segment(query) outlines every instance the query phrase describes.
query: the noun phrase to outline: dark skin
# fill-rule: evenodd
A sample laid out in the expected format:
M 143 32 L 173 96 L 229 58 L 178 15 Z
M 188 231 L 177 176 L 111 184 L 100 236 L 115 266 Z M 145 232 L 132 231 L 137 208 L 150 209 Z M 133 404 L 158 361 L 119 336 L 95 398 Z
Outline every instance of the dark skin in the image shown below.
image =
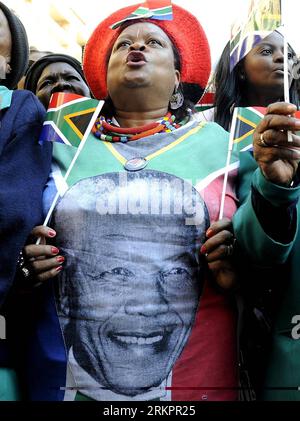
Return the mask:
M 50 99 L 51 95 L 56 92 L 66 92 L 73 93 L 84 96 L 90 97 L 89 89 L 79 73 L 69 64 L 64 62 L 56 62 L 48 65 L 43 71 L 41 75 L 37 84 L 36 90 L 36 94 L 39 99 L 47 109 Z
M 274 31 L 253 48 L 246 56 L 243 62 L 241 73 L 245 77 L 246 85 L 245 89 L 247 97 L 245 103 L 249 106 L 261 106 L 266 107 L 270 104 L 279 100 L 284 95 L 284 75 L 283 71 L 284 61 L 284 48 L 282 35 Z M 291 74 L 294 63 L 292 54 L 290 51 L 288 63 L 289 75 Z M 293 79 L 290 77 L 290 85 Z
M 138 23 L 129 26 L 122 31 L 115 43 L 109 61 L 107 75 L 107 87 L 115 108 L 115 116 L 122 127 L 135 127 L 156 121 L 166 115 L 171 95 L 178 86 L 180 81 L 180 72 L 174 68 L 174 55 L 171 42 L 163 30 L 151 23 Z
M 276 184 L 284 186 L 289 186 L 296 173 L 300 159 L 300 137 L 293 133 L 292 136 L 292 142 L 288 142 L 287 137 L 287 130 L 296 131 L 300 130 L 300 120 L 295 118 L 294 114 L 296 110 L 296 106 L 292 104 L 282 103 L 273 103 L 267 109 L 267 113 L 265 117 L 258 126 L 254 134 L 254 156 L 266 179 Z M 267 146 L 261 145 L 260 136 L 262 135 Z
M 227 244 L 230 244 L 234 238 L 232 232 L 232 224 L 231 220 L 227 218 L 224 218 L 211 224 L 210 228 L 207 230 L 206 235 L 207 240 L 203 245 L 200 251 L 203 254 L 205 254 L 209 269 L 213 272 L 215 279 L 219 286 L 225 290 L 233 288 L 237 282 L 237 275 L 235 269 L 230 260 L 227 253 L 228 248 Z

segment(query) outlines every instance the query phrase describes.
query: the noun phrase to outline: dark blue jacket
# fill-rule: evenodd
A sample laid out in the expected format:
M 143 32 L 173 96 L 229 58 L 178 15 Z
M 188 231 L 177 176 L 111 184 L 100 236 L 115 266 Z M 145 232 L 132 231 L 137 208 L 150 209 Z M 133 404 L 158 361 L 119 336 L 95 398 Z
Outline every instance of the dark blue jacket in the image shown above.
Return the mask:
M 42 201 L 42 193 L 50 170 L 52 150 L 51 141 L 41 146 L 38 142 L 40 132 L 45 114 L 45 110 L 35 96 L 30 91 L 14 91 L 10 107 L 0 111 L 0 248 L 0 309 L 13 283 L 19 253 L 33 227 L 43 222 Z

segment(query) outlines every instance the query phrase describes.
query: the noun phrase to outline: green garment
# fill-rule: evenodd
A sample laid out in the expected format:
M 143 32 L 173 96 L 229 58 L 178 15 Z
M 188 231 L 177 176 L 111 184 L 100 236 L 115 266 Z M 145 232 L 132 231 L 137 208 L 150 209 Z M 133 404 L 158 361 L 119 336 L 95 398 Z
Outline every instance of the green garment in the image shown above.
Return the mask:
M 17 401 L 21 399 L 19 390 L 17 377 L 15 372 L 13 369 L 5 368 L 0 368 L 0 401 Z
M 193 185 L 206 181 L 206 185 L 223 173 L 225 169 L 228 144 L 228 133 L 215 123 L 199 123 L 195 121 L 189 125 L 186 125 L 172 133 L 164 133 L 137 140 L 129 145 L 117 142 L 112 144 L 101 141 L 91 134 L 83 148 L 67 180 L 69 187 L 81 179 L 109 172 L 124 172 L 124 163 L 129 159 L 142 156 L 146 158 L 148 163 L 147 169 L 165 172 L 191 181 Z M 54 161 L 63 177 L 65 174 L 78 148 L 56 142 L 53 146 L 53 153 Z M 238 153 L 234 152 L 231 159 L 233 166 L 238 160 Z M 199 165 L 201 157 L 205 157 L 205 165 Z M 186 161 L 188 165 L 181 164 Z
M 10 107 L 12 98 L 12 94 L 13 92 L 14 91 L 10 90 L 4 86 L 0 85 L 0 110 Z
M 273 327 L 271 350 L 268 360 L 267 372 L 264 384 L 262 400 L 300 400 L 300 390 L 296 389 L 300 386 L 300 339 L 292 339 L 292 329 L 296 327 L 292 322 L 293 317 L 300 314 L 300 278 L 299 274 L 300 260 L 300 236 L 297 223 L 293 240 L 288 244 L 277 243 L 265 233 L 252 207 L 250 189 L 251 183 L 259 192 L 263 196 L 275 206 L 291 203 L 299 198 L 300 192 L 300 187 L 292 188 L 287 188 L 276 185 L 267 181 L 259 170 L 251 152 L 241 153 L 239 176 L 240 181 L 239 194 L 241 205 L 233 219 L 233 223 L 238 246 L 246 255 L 248 260 L 255 265 L 266 267 L 280 264 L 284 265 L 284 277 L 281 281 L 287 284 Z M 298 201 L 297 210 L 297 219 L 299 219 L 300 206 Z

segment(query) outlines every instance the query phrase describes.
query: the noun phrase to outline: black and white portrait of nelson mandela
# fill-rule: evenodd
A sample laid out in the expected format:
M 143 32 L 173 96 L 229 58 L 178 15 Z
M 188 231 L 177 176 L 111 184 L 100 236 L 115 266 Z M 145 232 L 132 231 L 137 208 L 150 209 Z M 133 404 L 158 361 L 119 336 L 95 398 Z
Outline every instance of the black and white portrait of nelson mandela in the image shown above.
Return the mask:
M 182 179 L 157 171 L 145 170 L 134 173 L 125 173 L 126 179 L 121 179 L 119 173 L 111 173 L 84 179 L 78 182 L 67 191 L 55 210 L 53 226 L 57 233 L 57 245 L 66 258 L 66 267 L 59 277 L 56 297 L 58 313 L 64 334 L 72 373 L 78 387 L 83 394 L 100 400 L 104 397 L 103 391 L 107 390 L 124 397 L 140 397 L 148 391 L 159 388 L 170 373 L 186 344 L 193 325 L 203 284 L 203 262 L 199 256 L 199 250 L 204 240 L 205 232 L 209 225 L 208 214 L 204 203 L 197 191 Z

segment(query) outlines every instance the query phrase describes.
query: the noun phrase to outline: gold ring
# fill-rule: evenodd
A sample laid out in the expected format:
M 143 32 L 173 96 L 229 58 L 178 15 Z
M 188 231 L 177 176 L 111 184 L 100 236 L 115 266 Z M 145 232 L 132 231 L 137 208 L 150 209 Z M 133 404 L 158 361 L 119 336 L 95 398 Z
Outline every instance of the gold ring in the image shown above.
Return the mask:
M 235 247 L 236 239 L 233 235 L 232 236 L 229 241 L 226 248 L 226 256 L 224 257 L 229 257 L 233 255 Z
M 234 250 L 234 246 L 235 245 L 231 244 L 227 246 L 227 257 L 233 256 L 232 255 Z
M 263 137 L 263 133 L 261 133 L 260 136 L 260 143 L 259 141 L 260 146 L 267 147 L 268 147 L 268 145 L 265 141 Z

